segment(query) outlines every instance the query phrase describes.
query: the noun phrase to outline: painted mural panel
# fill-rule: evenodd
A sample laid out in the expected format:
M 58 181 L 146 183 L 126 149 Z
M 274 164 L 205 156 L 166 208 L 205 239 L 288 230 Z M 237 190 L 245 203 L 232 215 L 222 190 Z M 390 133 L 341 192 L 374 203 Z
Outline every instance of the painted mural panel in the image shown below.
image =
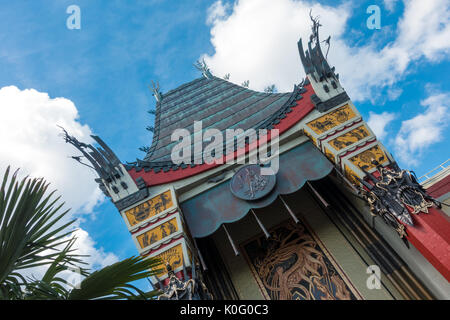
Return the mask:
M 382 149 L 377 145 L 375 145 L 375 146 L 364 151 L 360 153 L 355 156 L 350 158 L 350 161 L 357 167 L 362 168 L 366 170 L 371 170 L 369 169 L 375 168 L 375 164 L 372 163 L 373 160 L 375 160 L 382 164 L 383 163 L 387 161 L 388 159 Z
M 165 267 L 165 265 L 170 264 L 173 270 L 183 266 L 183 248 L 181 243 L 155 256 L 160 259 L 161 259 L 162 263 Z M 165 270 L 160 274 L 158 274 L 158 277 L 163 278 L 167 275 L 167 271 L 166 268 L 162 268 Z
M 360 185 L 360 183 L 357 179 L 358 175 L 346 165 L 344 165 L 344 169 L 345 175 L 349 180 L 351 182 L 355 185 L 358 186 Z
M 297 225 L 291 222 L 285 223 L 271 230 L 271 237 L 267 239 L 261 235 L 241 245 L 246 258 L 265 298 L 275 300 L 354 300 L 361 299 L 360 295 L 317 237 L 309 230 L 305 223 L 300 221 Z
M 330 145 L 337 150 L 340 150 L 353 144 L 369 136 L 370 134 L 367 129 L 364 125 L 362 125 L 334 139 L 329 142 Z
M 325 146 L 324 148 L 324 153 L 327 158 L 332 162 L 333 162 L 334 164 L 335 160 L 333 153 L 329 151 Z
M 144 248 L 151 245 L 175 232 L 179 231 L 176 219 L 177 218 L 173 218 L 173 219 L 161 224 L 154 228 L 138 236 L 137 235 L 137 239 L 141 248 Z
M 126 211 L 124 211 L 130 226 L 134 226 L 143 221 L 144 221 L 173 206 L 173 202 L 172 195 L 170 190 L 167 191 L 152 198 Z
M 307 126 L 312 129 L 315 133 L 319 135 L 355 117 L 356 117 L 356 114 L 348 104 L 335 110 L 308 123 Z

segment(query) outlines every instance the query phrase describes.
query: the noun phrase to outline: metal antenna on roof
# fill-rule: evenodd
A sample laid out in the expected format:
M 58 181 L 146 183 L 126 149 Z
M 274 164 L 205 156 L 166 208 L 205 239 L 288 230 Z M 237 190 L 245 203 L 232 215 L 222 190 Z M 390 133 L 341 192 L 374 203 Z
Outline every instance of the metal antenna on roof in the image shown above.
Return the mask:
M 208 67 L 204 59 L 200 60 L 202 61 L 198 60 L 197 61 L 194 65 L 198 70 L 202 72 L 203 76 L 208 79 L 212 78 L 212 75 L 209 68 Z
M 152 79 L 151 83 L 151 87 L 150 85 L 148 86 L 150 90 L 151 92 L 152 90 L 152 94 L 155 98 L 158 104 L 162 99 L 162 98 L 160 90 L 160 86 L 158 82 L 155 83 Z

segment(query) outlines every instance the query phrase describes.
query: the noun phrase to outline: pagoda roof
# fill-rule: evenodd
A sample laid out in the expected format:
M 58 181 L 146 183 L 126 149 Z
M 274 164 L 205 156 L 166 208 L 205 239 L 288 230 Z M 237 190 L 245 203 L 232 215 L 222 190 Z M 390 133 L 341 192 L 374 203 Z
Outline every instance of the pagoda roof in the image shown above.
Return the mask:
M 241 129 L 260 128 L 267 119 L 292 100 L 293 93 L 270 93 L 254 91 L 242 86 L 237 85 L 223 79 L 212 76 L 208 78 L 204 77 L 196 79 L 162 95 L 156 107 L 154 135 L 152 143 L 144 161 L 149 162 L 166 162 L 171 161 L 171 152 L 173 147 L 178 141 L 171 142 L 171 135 L 175 129 L 187 129 L 191 134 L 191 139 L 193 143 L 194 121 L 202 121 L 203 130 L 214 127 L 224 133 L 226 129 Z
M 194 121 L 202 121 L 203 129 L 214 128 L 224 133 L 226 129 L 255 129 L 258 134 L 258 129 L 279 129 L 280 134 L 299 121 L 315 108 L 310 98 L 314 93 L 310 83 L 306 79 L 301 85 L 295 85 L 292 92 L 283 93 L 258 92 L 213 76 L 205 77 L 205 76 L 182 85 L 164 94 L 158 93 L 155 115 L 154 138 L 146 156 L 143 160 L 138 159 L 134 162 L 125 164 L 127 170 L 134 180 L 149 186 L 177 180 L 203 172 L 219 165 L 203 163 L 197 164 L 193 161 L 189 164 L 176 164 L 171 161 L 171 150 L 179 141 L 171 142 L 172 132 L 176 129 L 186 129 L 190 132 L 193 145 Z M 247 141 L 245 153 L 252 148 Z M 239 151 L 235 145 L 235 154 Z M 193 155 L 192 160 L 197 157 Z M 256 144 L 260 143 L 259 138 Z M 210 142 L 206 142 L 203 147 Z

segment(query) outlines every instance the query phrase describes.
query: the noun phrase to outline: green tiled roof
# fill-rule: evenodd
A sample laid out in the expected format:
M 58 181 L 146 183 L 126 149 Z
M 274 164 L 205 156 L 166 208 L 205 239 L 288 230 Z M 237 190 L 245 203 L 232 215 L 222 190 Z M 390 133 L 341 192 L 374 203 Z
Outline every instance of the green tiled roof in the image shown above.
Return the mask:
M 157 103 L 156 110 L 154 136 L 151 146 L 143 162 L 170 163 L 170 156 L 172 147 L 179 142 L 171 142 L 171 134 L 176 129 L 187 129 L 191 134 L 191 141 L 193 142 L 194 121 L 202 121 L 203 129 L 215 128 L 223 132 L 227 129 L 238 129 L 263 128 L 266 123 L 284 109 L 288 103 L 289 104 L 296 100 L 294 96 L 299 96 L 299 87 L 294 87 L 294 92 L 288 93 L 275 93 L 257 92 L 216 77 L 203 77 L 194 80 L 166 93 L 161 95 L 161 101 Z

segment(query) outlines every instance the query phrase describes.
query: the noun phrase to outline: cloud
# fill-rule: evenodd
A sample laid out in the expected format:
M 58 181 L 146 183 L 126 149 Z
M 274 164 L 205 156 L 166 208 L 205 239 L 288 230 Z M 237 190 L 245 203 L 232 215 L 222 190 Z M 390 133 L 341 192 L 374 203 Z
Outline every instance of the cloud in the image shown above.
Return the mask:
M 61 130 L 57 125 L 63 126 L 69 132 L 84 142 L 93 142 L 90 137 L 91 131 L 89 127 L 80 123 L 77 109 L 71 100 L 63 98 L 50 98 L 48 94 L 31 89 L 21 90 L 14 86 L 0 88 L 0 172 L 3 173 L 7 166 L 11 165 L 12 169 L 20 168 L 21 176 L 44 177 L 50 184 L 50 190 L 57 189 L 57 194 L 62 196 L 62 201 L 66 202 L 65 208 L 72 208 L 64 221 L 87 214 L 93 214 L 94 207 L 105 199 L 94 180 L 96 174 L 85 167 L 78 164 L 67 156 L 77 154 L 73 147 L 65 143 L 61 135 Z M 81 252 L 92 255 L 88 260 L 94 266 L 102 266 L 116 260 L 115 256 L 110 253 L 104 253 L 102 248 L 96 249 L 95 244 L 86 231 L 81 229 L 76 232 L 78 239 L 76 246 L 80 248 Z M 39 273 L 39 268 L 32 271 Z
M 72 249 L 76 250 L 74 253 L 81 255 L 86 255 L 88 256 L 81 259 L 87 264 L 80 266 L 83 268 L 88 269 L 92 272 L 119 261 L 119 259 L 115 254 L 104 252 L 103 248 L 96 249 L 96 243 L 84 229 L 78 229 L 69 237 L 76 236 L 76 241 Z M 28 279 L 32 278 L 35 279 L 41 279 L 47 270 L 48 265 L 43 265 L 33 268 L 20 270 L 20 273 Z M 80 283 L 83 278 L 76 270 L 70 271 L 66 270 L 57 275 L 73 285 Z M 65 245 L 61 245 L 58 249 L 63 249 Z M 43 255 L 50 253 L 45 251 L 44 251 Z
M 230 7 L 228 3 L 224 5 L 222 1 L 221 0 L 216 2 L 208 8 L 207 15 L 207 24 L 212 24 L 216 23 L 225 17 L 226 17 L 228 11 Z
M 369 118 L 367 122 L 367 123 L 377 137 L 381 140 L 385 138 L 387 133 L 386 130 L 386 126 L 395 119 L 395 114 L 393 113 L 384 112 L 380 114 L 376 114 L 372 112 L 369 112 Z
M 398 1 L 399 0 L 383 0 L 383 4 L 386 10 L 387 10 L 391 13 L 393 13 L 395 10 L 396 5 Z
M 303 73 L 297 47 L 297 42 L 300 35 L 308 36 L 310 28 L 309 6 L 302 1 L 280 0 L 276 1 L 264 0 L 247 0 L 235 2 L 231 14 L 217 18 L 210 15 L 207 20 L 213 23 L 211 30 L 211 42 L 215 49 L 215 53 L 211 56 L 205 55 L 204 58 L 215 74 L 221 76 L 230 73 L 232 82 L 240 84 L 246 80 L 250 80 L 250 87 L 261 90 L 274 83 L 280 91 L 291 91 L 294 84 L 300 81 Z M 320 15 L 322 20 L 327 22 L 324 27 L 324 34 L 332 32 L 342 34 L 348 14 L 345 5 L 335 8 L 318 5 L 313 5 L 314 15 Z M 212 6 L 220 6 L 220 1 Z
M 301 36 L 305 45 L 310 33 L 310 24 L 309 12 L 311 8 L 314 16 L 320 16 L 323 26 L 321 30 L 322 38 L 331 35 L 331 47 L 328 59 L 341 75 L 341 82 L 353 100 L 373 100 L 380 96 L 381 89 L 394 84 L 407 74 L 412 63 L 423 58 L 434 63 L 445 58 L 450 49 L 450 3 L 445 0 L 428 1 L 414 0 L 405 2 L 405 10 L 394 31 L 384 26 L 381 30 L 395 35 L 395 40 L 379 46 L 379 37 L 373 37 L 365 44 L 361 46 L 351 45 L 346 38 L 348 31 L 348 20 L 351 15 L 352 2 L 345 2 L 337 7 L 331 7 L 320 4 L 312 4 L 308 1 L 278 0 L 241 0 L 236 2 L 228 15 L 209 15 L 208 20 L 211 25 L 211 42 L 215 50 L 214 54 L 203 56 L 213 72 L 219 76 L 230 73 L 232 82 L 239 84 L 246 80 L 250 80 L 250 87 L 257 90 L 262 90 L 273 82 L 280 91 L 291 91 L 294 84 L 299 82 L 304 75 L 297 48 L 297 42 Z M 212 6 L 220 7 L 220 0 Z
M 67 156 L 77 154 L 73 147 L 65 143 L 61 135 L 61 130 L 57 125 L 63 126 L 69 132 L 81 140 L 87 142 L 93 142 L 90 137 L 91 131 L 89 127 L 78 122 L 78 112 L 75 106 L 70 100 L 63 98 L 50 98 L 47 93 L 39 92 L 33 89 L 21 90 L 14 86 L 0 88 L 0 151 L 0 166 L 5 169 L 8 164 L 15 168 L 21 168 L 21 173 L 30 175 L 34 177 L 43 177 L 51 184 L 51 189 L 57 189 L 62 196 L 67 205 L 74 212 L 90 212 L 96 204 L 104 199 L 94 180 L 95 173 L 83 166 L 79 165 Z
M 398 158 L 408 164 L 413 165 L 417 164 L 421 155 L 429 146 L 442 140 L 444 135 L 443 134 L 444 129 L 448 126 L 450 106 L 450 93 L 437 93 L 420 102 L 425 107 L 425 111 L 408 120 L 402 122 L 400 129 L 394 140 L 394 146 Z
M 119 261 L 118 257 L 115 254 L 111 253 L 104 252 L 103 248 L 96 249 L 96 243 L 89 235 L 86 231 L 82 229 L 77 229 L 73 234 L 77 239 L 74 248 L 78 249 L 77 254 L 86 255 L 90 256 L 84 261 L 88 263 L 89 268 L 94 269 L 99 269 Z

